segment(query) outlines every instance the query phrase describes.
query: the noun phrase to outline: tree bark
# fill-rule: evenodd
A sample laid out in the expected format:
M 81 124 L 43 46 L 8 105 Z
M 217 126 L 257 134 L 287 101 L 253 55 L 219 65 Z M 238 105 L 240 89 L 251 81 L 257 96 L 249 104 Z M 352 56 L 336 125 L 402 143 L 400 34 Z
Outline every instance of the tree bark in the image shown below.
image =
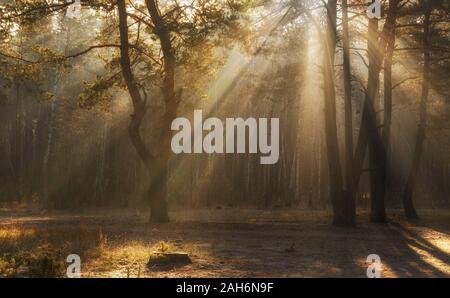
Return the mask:
M 385 184 L 384 170 L 385 158 L 385 150 L 379 132 L 375 108 L 375 100 L 378 92 L 379 80 L 379 76 L 382 62 L 379 53 L 379 49 L 377 44 L 378 40 L 378 19 L 369 19 L 369 32 L 368 36 L 369 46 L 369 66 L 368 89 L 368 96 L 366 99 L 365 107 L 367 110 L 367 121 L 364 126 L 367 135 L 369 154 L 369 161 L 371 170 L 370 174 L 371 194 L 371 200 L 370 221 L 380 223 L 386 222 L 386 218 L 384 202 Z
M 423 25 L 423 51 L 424 61 L 422 83 L 422 91 L 421 96 L 419 117 L 420 117 L 416 141 L 414 149 L 412 164 L 410 172 L 407 180 L 403 197 L 403 203 L 405 214 L 408 219 L 413 219 L 418 218 L 412 199 L 414 190 L 416 185 L 417 176 L 423 149 L 423 144 L 426 138 L 427 116 L 427 103 L 429 91 L 430 56 L 430 47 L 429 43 L 430 23 L 431 8 L 429 2 L 424 0 L 425 7 L 425 11 Z
M 392 95 L 393 91 L 392 86 L 392 72 L 393 56 L 396 36 L 395 35 L 395 22 L 390 25 L 386 33 L 387 33 L 385 37 L 387 41 L 386 55 L 384 63 L 384 100 L 383 133 L 383 141 L 385 148 L 386 155 L 385 166 L 385 173 L 388 189 L 390 189 L 389 174 L 389 169 L 390 167 L 389 162 L 389 158 L 388 154 L 390 150 L 391 122 L 392 122 Z
M 352 98 L 351 75 L 350 50 L 350 46 L 348 22 L 348 13 L 347 0 L 342 0 L 342 15 L 343 37 L 343 62 L 344 98 L 345 120 L 345 138 L 346 186 L 346 211 L 350 221 L 355 222 L 356 213 L 355 204 L 355 193 L 353 167 L 353 126 L 352 119 L 353 115 L 352 108 Z
M 333 225 L 340 226 L 350 226 L 354 225 L 353 221 L 347 216 L 344 191 L 343 186 L 342 170 L 339 155 L 339 149 L 337 135 L 336 112 L 336 99 L 334 75 L 334 65 L 336 41 L 336 26 L 337 4 L 337 0 L 329 0 L 327 4 L 327 27 L 325 39 L 323 36 L 320 27 L 311 14 L 307 11 L 305 12 L 317 31 L 322 45 L 323 65 L 322 69 L 324 78 L 325 114 L 325 134 L 327 155 L 329 182 L 329 192 L 333 210 Z
M 371 170 L 370 174 L 371 190 L 371 221 L 381 223 L 386 222 L 386 218 L 384 201 L 386 182 L 386 147 L 382 137 L 379 132 L 376 114 L 374 105 L 380 82 L 379 77 L 381 70 L 381 66 L 385 57 L 388 42 L 386 37 L 390 29 L 395 27 L 399 0 L 390 0 L 385 24 L 381 35 L 378 28 L 378 19 L 369 19 L 368 36 L 369 71 L 360 131 L 357 143 L 354 160 L 354 184 L 356 188 L 359 184 L 365 157 L 366 146 L 369 150 L 369 161 Z
M 158 36 L 160 43 L 163 56 L 164 66 L 164 74 L 162 90 L 165 104 L 165 109 L 162 126 L 163 130 L 160 137 L 160 145 L 159 156 L 156 162 L 154 178 L 151 186 L 149 195 L 155 196 L 151 203 L 157 205 L 152 209 L 151 220 L 166 221 L 166 214 L 159 212 L 152 212 L 163 208 L 167 209 L 167 205 L 166 201 L 167 195 L 167 183 L 169 172 L 168 168 L 171 152 L 171 138 L 172 134 L 171 127 L 171 123 L 176 117 L 179 101 L 181 94 L 177 95 L 175 92 L 175 62 L 176 64 L 175 53 L 172 44 L 169 30 L 161 14 L 156 0 L 146 0 L 147 7 L 154 26 L 154 33 Z
M 369 116 L 370 106 L 368 106 L 369 100 L 374 100 L 379 83 L 379 78 L 373 81 L 374 77 L 378 77 L 381 71 L 381 67 L 386 51 L 387 41 L 384 37 L 389 28 L 393 28 L 397 18 L 399 0 L 390 0 L 385 24 L 383 28 L 383 33 L 378 39 L 378 25 L 376 25 L 376 30 L 373 35 L 373 37 L 368 37 L 368 50 L 374 54 L 377 58 L 379 60 L 377 64 L 372 64 L 372 70 L 369 64 L 369 76 L 373 75 L 368 79 L 364 102 L 361 124 L 361 128 L 358 137 L 354 157 L 354 184 L 356 189 L 358 186 L 362 172 L 367 144 L 368 140 L 367 131 L 363 128 L 368 121 Z M 369 38 L 373 38 L 377 42 L 370 42 Z M 378 23 L 376 19 L 372 21 Z
M 146 113 L 146 99 L 142 99 L 138 86 L 135 81 L 131 68 L 129 40 L 126 7 L 124 0 L 118 0 L 119 25 L 120 33 L 120 62 L 123 76 L 125 81 L 132 101 L 134 112 L 131 118 L 129 129 L 129 134 L 132 142 L 139 156 L 142 160 L 148 172 L 152 178 L 150 184 L 149 192 L 151 212 L 150 222 L 166 222 L 169 220 L 167 206 L 165 199 L 166 188 L 164 179 L 164 185 L 160 188 L 160 192 L 156 196 L 154 189 L 156 184 L 161 182 L 158 177 L 166 173 L 154 174 L 158 173 L 161 164 L 160 158 L 156 159 L 152 157 L 140 134 L 140 128 Z M 161 159 L 166 159 L 166 155 L 162 154 Z
M 339 226 L 346 226 L 353 225 L 351 219 L 347 216 L 345 200 L 345 196 L 343 188 L 342 170 L 339 155 L 339 148 L 337 135 L 336 112 L 336 99 L 334 75 L 334 67 L 336 40 L 336 24 L 337 4 L 337 0 L 329 0 L 327 4 L 327 34 L 326 38 L 322 43 L 324 47 L 323 53 L 324 57 L 324 67 L 323 65 L 325 92 L 325 129 L 328 161 L 330 184 L 330 195 L 333 208 L 333 224 Z

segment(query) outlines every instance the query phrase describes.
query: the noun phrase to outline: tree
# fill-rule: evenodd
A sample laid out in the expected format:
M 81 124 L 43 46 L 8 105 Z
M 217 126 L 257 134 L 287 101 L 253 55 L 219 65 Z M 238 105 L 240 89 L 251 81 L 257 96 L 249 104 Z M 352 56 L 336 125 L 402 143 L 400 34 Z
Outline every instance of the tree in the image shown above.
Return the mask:
M 355 190 L 353 169 L 354 165 L 353 156 L 353 128 L 352 93 L 352 79 L 351 74 L 350 51 L 350 45 L 348 17 L 348 7 L 347 0 L 342 0 L 342 27 L 343 35 L 342 39 L 343 47 L 343 79 L 344 89 L 345 129 L 345 153 L 346 187 L 347 204 L 346 208 L 351 222 L 355 221 L 356 212 L 355 201 Z
M 369 19 L 367 38 L 368 59 L 369 61 L 367 86 L 365 92 L 364 105 L 361 122 L 361 127 L 357 143 L 354 160 L 354 178 L 355 186 L 358 185 L 361 175 L 365 157 L 366 146 L 368 146 L 369 152 L 370 175 L 371 195 L 371 221 L 382 223 L 386 222 L 385 206 L 384 202 L 385 198 L 386 176 L 386 164 L 387 156 L 386 145 L 383 140 L 379 130 L 374 103 L 379 90 L 380 74 L 385 56 L 389 33 L 395 26 L 395 22 L 397 17 L 398 1 L 392 0 L 389 3 L 386 19 L 382 32 L 379 32 L 379 21 L 375 18 Z
M 424 10 L 422 46 L 423 52 L 422 90 L 421 94 L 419 116 L 419 122 L 416 140 L 415 143 L 411 168 L 407 179 L 403 196 L 403 204 L 406 217 L 410 219 L 414 219 L 418 217 L 416 210 L 415 210 L 412 198 L 414 189 L 416 184 L 417 176 L 423 149 L 423 145 L 426 136 L 427 118 L 427 103 L 429 92 L 430 62 L 430 44 L 429 40 L 430 30 L 430 19 L 432 8 L 429 0 L 423 0 L 422 3 Z
M 321 30 L 319 25 L 311 14 L 307 9 L 305 12 L 309 19 L 314 25 L 319 35 L 322 47 L 323 63 L 322 70 L 324 82 L 324 96 L 325 106 L 324 110 L 325 122 L 325 132 L 330 188 L 330 196 L 333 209 L 333 224 L 339 226 L 353 226 L 355 218 L 348 212 L 350 204 L 347 201 L 347 197 L 344 190 L 344 184 L 342 174 L 342 170 L 339 153 L 338 134 L 336 118 L 336 96 L 334 67 L 336 43 L 337 39 L 336 30 L 337 4 L 337 0 L 329 0 L 326 5 L 326 30 L 325 37 L 321 34 Z
M 250 5 L 247 1 L 194 1 L 188 5 L 182 4 L 175 1 L 166 3 L 162 6 L 155 0 L 147 0 L 142 4 L 122 0 L 116 1 L 81 1 L 82 5 L 99 11 L 104 16 L 112 17 L 110 23 L 116 23 L 119 30 L 104 30 L 99 38 L 101 43 L 87 46 L 84 50 L 65 56 L 50 50 L 44 52 L 45 57 L 31 63 L 40 63 L 61 62 L 83 56 L 95 50 L 120 50 L 120 55 L 109 54 L 105 58 L 109 73 L 88 85 L 81 97 L 81 101 L 94 104 L 105 99 L 112 88 L 125 86 L 131 97 L 133 112 L 129 127 L 130 138 L 150 177 L 148 195 L 151 207 L 151 222 L 168 222 L 167 204 L 166 200 L 167 190 L 168 163 L 170 156 L 171 121 L 176 117 L 178 108 L 182 100 L 182 90 L 187 89 L 187 97 L 193 97 L 207 75 L 220 63 L 221 57 L 215 52 L 215 48 L 226 49 L 230 43 L 241 31 L 244 20 L 241 16 Z M 64 1 L 49 2 L 41 1 L 34 3 L 22 0 L 17 6 L 6 5 L 3 20 L 8 23 L 25 21 L 32 23 L 43 17 L 47 17 L 56 13 L 62 13 L 73 3 Z M 142 135 L 142 123 L 150 116 L 161 120 L 161 132 L 156 145 L 157 150 L 150 150 L 150 144 Z M 161 113 L 150 114 L 149 110 L 159 105 L 157 100 L 162 97 L 164 104 Z M 186 74 L 176 82 L 176 72 Z M 133 18 L 133 24 L 127 21 Z M 117 15 L 113 12 L 117 7 Z M 159 85 L 161 92 L 156 89 Z

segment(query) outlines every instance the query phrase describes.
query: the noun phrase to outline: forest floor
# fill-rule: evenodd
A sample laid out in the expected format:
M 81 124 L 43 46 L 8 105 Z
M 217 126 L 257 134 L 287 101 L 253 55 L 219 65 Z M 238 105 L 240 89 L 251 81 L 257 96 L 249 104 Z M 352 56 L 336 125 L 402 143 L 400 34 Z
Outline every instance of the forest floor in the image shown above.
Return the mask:
M 378 254 L 382 260 L 382 277 L 450 277 L 450 211 L 420 210 L 421 221 L 406 222 L 399 211 L 389 210 L 390 223 L 385 225 L 369 223 L 364 212 L 358 213 L 358 226 L 354 228 L 338 228 L 330 225 L 330 216 L 322 211 L 277 210 L 273 211 L 230 209 L 217 210 L 183 211 L 171 213 L 172 222 L 168 224 L 146 224 L 146 215 L 137 211 L 115 212 L 86 212 L 81 215 L 57 214 L 36 215 L 0 213 L 0 276 L 64 276 L 66 255 L 77 254 L 81 256 L 81 268 L 83 277 L 365 277 L 367 268 L 366 259 L 369 254 Z M 152 252 L 158 249 L 188 253 L 193 263 L 181 267 L 152 269 L 146 265 Z

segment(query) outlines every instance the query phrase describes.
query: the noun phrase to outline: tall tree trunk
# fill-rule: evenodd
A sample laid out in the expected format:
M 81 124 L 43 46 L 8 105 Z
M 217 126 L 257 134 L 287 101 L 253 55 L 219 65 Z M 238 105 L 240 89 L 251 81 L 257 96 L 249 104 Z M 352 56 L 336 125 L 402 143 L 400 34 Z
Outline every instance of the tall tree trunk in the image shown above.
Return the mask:
M 329 180 L 329 192 L 333 210 L 333 225 L 342 226 L 349 226 L 353 225 L 352 220 L 347 216 L 344 191 L 343 187 L 342 170 L 340 162 L 336 118 L 336 99 L 334 75 L 334 65 L 336 41 L 336 26 L 337 4 L 337 0 L 329 0 L 327 4 L 327 23 L 326 38 L 321 33 L 321 28 L 309 11 L 305 12 L 317 31 L 322 45 L 323 63 L 323 67 L 325 106 L 325 134 L 327 155 Z
M 367 131 L 364 127 L 368 122 L 370 108 L 369 102 L 374 100 L 379 84 L 379 75 L 385 54 L 386 51 L 387 39 L 383 37 L 387 34 L 383 33 L 379 39 L 378 36 L 378 21 L 375 19 L 372 20 L 372 26 L 376 27 L 375 32 L 371 35 L 370 28 L 368 31 L 368 51 L 376 55 L 376 58 L 379 59 L 378 63 L 369 65 L 369 77 L 365 94 L 361 123 L 361 128 L 359 133 L 354 156 L 354 183 L 356 189 L 359 183 L 363 168 L 367 144 L 368 140 Z M 396 22 L 399 0 L 390 0 L 385 24 L 382 32 L 387 32 L 388 28 L 392 28 L 393 24 Z M 373 39 L 377 41 L 371 42 L 370 39 Z
M 379 131 L 375 108 L 375 100 L 378 92 L 379 82 L 379 76 L 382 63 L 378 46 L 378 20 L 374 18 L 369 20 L 369 32 L 368 36 L 369 46 L 369 66 L 368 89 L 368 97 L 366 98 L 365 109 L 367 112 L 367 121 L 363 127 L 366 131 L 367 135 L 369 154 L 371 194 L 371 200 L 370 221 L 381 223 L 386 222 L 386 218 L 384 202 L 385 185 L 384 168 L 385 153 Z
M 131 118 L 129 129 L 129 134 L 132 142 L 139 156 L 142 160 L 148 172 L 152 178 L 149 190 L 151 213 L 150 221 L 155 222 L 166 222 L 169 220 L 168 215 L 167 204 L 164 197 L 159 196 L 154 196 L 154 184 L 160 181 L 153 176 L 159 177 L 165 173 L 157 174 L 161 163 L 160 159 L 155 160 L 151 155 L 140 134 L 140 128 L 146 113 L 146 106 L 147 98 L 143 99 L 134 78 L 131 68 L 129 45 L 129 41 L 126 6 L 124 0 L 118 0 L 119 25 L 120 33 L 120 60 L 123 76 L 125 81 L 132 101 L 134 113 Z M 166 188 L 163 186 L 161 191 L 165 193 Z M 161 154 L 161 160 L 167 157 Z
M 344 95 L 345 117 L 345 141 L 346 185 L 346 211 L 350 221 L 354 222 L 356 217 L 355 202 L 355 189 L 353 179 L 353 126 L 352 119 L 353 115 L 352 108 L 352 98 L 351 75 L 350 52 L 350 46 L 348 22 L 348 13 L 347 0 L 342 0 L 342 15 L 343 37 L 343 63 Z
M 374 18 L 369 20 L 368 35 L 369 71 L 360 131 L 358 138 L 354 159 L 354 184 L 356 188 L 359 184 L 367 146 L 369 150 L 371 193 L 371 221 L 376 222 L 386 222 L 384 200 L 386 181 L 386 148 L 379 132 L 376 114 L 374 105 L 379 86 L 379 77 L 387 45 L 386 32 L 395 25 L 399 0 L 390 0 L 385 24 L 381 35 L 378 28 L 378 19 Z
M 396 9 L 392 11 L 390 18 L 394 20 L 392 21 L 386 22 L 385 28 L 386 28 L 384 37 L 387 43 L 386 48 L 386 52 L 384 64 L 384 106 L 383 129 L 383 141 L 385 148 L 386 155 L 385 164 L 385 170 L 384 174 L 386 178 L 387 188 L 390 189 L 389 173 L 390 171 L 389 158 L 388 154 L 390 151 L 390 139 L 391 133 L 392 111 L 392 72 L 393 56 L 395 44 L 396 36 L 395 30 L 396 24 L 396 18 L 393 18 L 392 13 L 396 15 L 397 7 L 400 0 L 394 0 L 389 3 Z
M 172 121 L 176 118 L 180 94 L 175 94 L 175 54 L 172 45 L 170 33 L 160 11 L 156 0 L 146 0 L 147 8 L 151 17 L 154 27 L 154 33 L 158 36 L 160 43 L 163 56 L 164 66 L 164 74 L 162 90 L 165 104 L 165 111 L 162 124 L 163 130 L 160 137 L 160 146 L 159 155 L 156 164 L 154 178 L 150 190 L 150 195 L 153 195 L 152 206 L 151 221 L 166 221 L 167 213 L 167 204 L 166 200 L 167 196 L 167 182 L 169 174 L 169 163 L 171 152 L 171 138 L 172 134 L 171 125 Z
M 15 85 L 15 114 L 13 134 L 13 140 L 14 148 L 12 151 L 14 155 L 13 161 L 15 182 L 14 188 L 15 192 L 13 200 L 20 201 L 23 197 L 23 130 L 24 114 L 23 101 L 24 101 L 23 97 L 24 95 L 22 91 L 24 87 L 20 81 L 16 81 L 14 85 Z M 19 37 L 17 49 L 20 57 L 22 56 L 24 34 L 20 29 L 19 33 Z M 22 61 L 18 60 L 16 62 L 17 67 L 19 67 Z
M 334 75 L 334 64 L 336 41 L 336 24 L 337 4 L 337 0 L 329 0 L 327 4 L 327 34 L 326 38 L 322 43 L 324 46 L 323 52 L 324 58 L 324 67 L 323 65 L 325 92 L 325 129 L 328 161 L 330 184 L 330 194 L 333 207 L 333 225 L 345 226 L 354 224 L 349 219 L 346 213 L 345 202 L 345 198 L 343 188 L 342 169 L 340 164 L 336 117 L 336 99 Z
M 50 182 L 54 178 L 52 170 L 52 166 L 55 137 L 55 114 L 58 107 L 58 103 L 55 99 L 59 97 L 59 94 L 63 87 L 64 81 L 62 78 L 61 66 L 58 66 L 54 73 L 52 89 L 55 98 L 50 104 L 45 106 L 46 117 L 42 121 L 46 124 L 45 134 L 43 137 L 45 140 L 45 147 L 42 158 L 42 193 L 45 204 L 48 207 L 55 207 L 55 203 L 52 199 L 54 189 Z M 58 38 L 57 49 L 64 52 L 65 56 L 69 51 L 72 34 L 71 33 L 71 22 L 65 22 L 64 18 L 60 18 L 58 25 L 61 32 Z M 67 35 L 63 38 L 64 33 Z
M 416 183 L 418 171 L 423 150 L 423 144 L 426 137 L 427 115 L 427 103 L 429 91 L 430 56 L 429 41 L 431 8 L 428 1 L 424 1 L 425 11 L 423 25 L 423 51 L 424 61 L 422 83 L 422 91 L 420 105 L 419 125 L 414 150 L 411 169 L 407 180 L 403 197 L 403 203 L 406 217 L 410 219 L 414 219 L 418 217 L 417 213 L 414 206 L 412 198 Z

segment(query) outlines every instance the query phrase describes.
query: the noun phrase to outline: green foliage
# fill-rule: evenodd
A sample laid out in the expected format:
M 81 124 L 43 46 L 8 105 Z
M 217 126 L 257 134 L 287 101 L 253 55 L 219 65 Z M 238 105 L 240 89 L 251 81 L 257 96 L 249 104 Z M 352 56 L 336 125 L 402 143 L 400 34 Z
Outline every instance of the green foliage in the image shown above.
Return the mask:
M 266 1 L 233 0 L 229 1 L 213 0 L 195 0 L 189 2 L 169 1 L 159 4 L 164 23 L 164 28 L 170 36 L 178 73 L 184 74 L 177 77 L 177 85 L 191 91 L 191 95 L 201 98 L 211 76 L 224 60 L 224 49 L 229 49 L 236 41 L 243 40 L 248 31 L 246 12 L 256 5 L 263 5 Z M 124 87 L 119 60 L 119 50 L 117 46 L 106 46 L 93 50 L 83 51 L 94 45 L 119 45 L 117 14 L 113 13 L 116 5 L 115 1 L 82 1 L 82 5 L 91 9 L 84 9 L 80 21 L 71 25 L 73 30 L 80 30 L 76 35 L 86 35 L 83 24 L 88 25 L 86 20 L 95 15 L 96 23 L 95 37 L 77 44 L 77 51 L 65 54 L 56 46 L 48 43 L 48 39 L 35 45 L 27 45 L 27 53 L 17 55 L 11 52 L 11 43 L 0 48 L 0 57 L 5 54 L 0 60 L 0 68 L 11 69 L 3 78 L 9 83 L 19 80 L 28 80 L 38 82 L 42 77 L 43 68 L 61 68 L 70 70 L 74 63 L 96 59 L 104 62 L 104 71 L 97 74 L 92 81 L 84 83 L 84 90 L 78 99 L 82 108 L 91 108 L 98 105 L 102 108 L 108 108 L 115 87 Z M 131 51 L 130 56 L 136 83 L 140 86 L 142 91 L 150 93 L 156 88 L 161 86 L 164 75 L 164 60 L 158 35 L 158 31 L 148 13 L 145 2 L 127 1 L 129 16 L 129 28 Z M 30 1 L 22 0 L 0 6 L 4 16 L 0 21 L 0 36 L 11 40 L 19 38 L 14 32 L 19 27 L 22 32 L 33 26 L 45 32 L 45 27 L 52 27 L 56 17 L 63 19 L 67 8 L 67 1 Z M 17 59 L 16 68 L 10 68 Z
M 80 107 L 89 109 L 97 106 L 105 110 L 109 108 L 111 103 L 112 97 L 110 90 L 115 83 L 113 79 L 107 79 L 101 76 L 97 76 L 96 80 L 92 82 L 83 82 L 84 90 L 79 97 L 79 103 Z

